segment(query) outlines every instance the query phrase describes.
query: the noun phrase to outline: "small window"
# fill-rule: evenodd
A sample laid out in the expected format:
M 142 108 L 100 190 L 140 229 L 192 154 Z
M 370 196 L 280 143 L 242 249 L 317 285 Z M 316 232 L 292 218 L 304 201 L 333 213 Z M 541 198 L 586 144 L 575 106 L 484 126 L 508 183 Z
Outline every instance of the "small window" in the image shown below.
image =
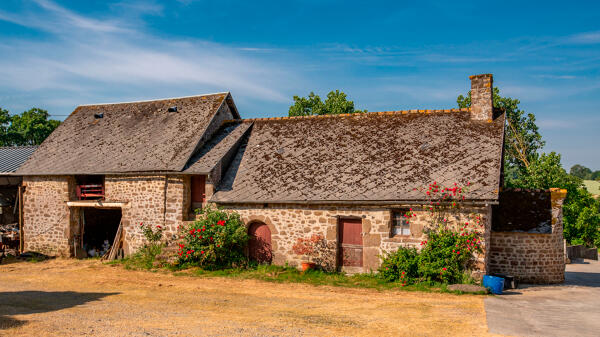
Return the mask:
M 391 231 L 392 236 L 410 236 L 410 225 L 408 217 L 406 216 L 409 212 L 407 209 L 402 211 L 396 211 L 392 212 L 392 233 Z

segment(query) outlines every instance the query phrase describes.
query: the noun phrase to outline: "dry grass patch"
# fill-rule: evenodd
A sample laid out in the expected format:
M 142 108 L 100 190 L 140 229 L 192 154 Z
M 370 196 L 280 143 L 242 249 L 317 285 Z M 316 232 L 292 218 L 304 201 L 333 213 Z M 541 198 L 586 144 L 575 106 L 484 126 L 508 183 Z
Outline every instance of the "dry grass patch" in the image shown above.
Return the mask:
M 102 336 L 180 335 L 185 336 L 212 335 L 292 335 L 296 336 L 333 335 L 456 336 L 486 336 L 486 324 L 482 296 L 461 295 L 322 286 L 317 287 L 300 283 L 275 283 L 252 279 L 212 277 L 175 276 L 171 273 L 127 270 L 120 266 L 105 265 L 97 261 L 57 260 L 36 263 L 23 262 L 0 266 L 0 335 L 81 335 L 90 334 Z M 37 299 L 28 301 L 27 296 Z

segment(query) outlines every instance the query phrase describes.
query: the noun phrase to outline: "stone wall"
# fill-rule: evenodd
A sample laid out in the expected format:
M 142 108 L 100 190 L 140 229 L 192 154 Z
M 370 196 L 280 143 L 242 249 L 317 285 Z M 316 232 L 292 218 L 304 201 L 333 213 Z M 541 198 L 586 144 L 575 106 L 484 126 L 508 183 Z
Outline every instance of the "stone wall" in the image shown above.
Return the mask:
M 550 233 L 546 234 L 510 231 L 512 232 L 492 232 L 490 244 L 490 272 L 516 276 L 520 282 L 526 283 L 543 284 L 560 283 L 564 282 L 565 260 L 564 256 L 563 235 L 562 204 L 566 194 L 566 190 L 552 189 L 544 193 L 550 194 L 551 200 L 552 229 Z
M 172 239 L 177 232 L 177 227 L 187 220 L 190 210 L 190 178 L 185 176 L 150 175 L 152 176 L 105 176 L 105 202 L 122 202 L 122 220 L 125 237 L 125 253 L 129 254 L 137 250 L 146 242 L 139 224 L 159 225 L 165 228 L 165 239 Z M 67 201 L 76 200 L 75 189 L 75 178 L 66 176 L 37 176 L 24 178 L 25 191 L 24 196 L 24 232 L 25 250 L 36 251 L 51 255 L 70 256 L 72 252 L 73 236 L 80 232 L 80 207 L 67 207 Z
M 190 178 L 183 176 L 174 176 L 157 175 L 153 176 L 105 176 L 105 200 L 128 202 L 122 210 L 122 220 L 125 237 L 124 249 L 126 254 L 134 252 L 146 242 L 140 227 L 141 223 L 154 226 L 159 225 L 165 229 L 165 238 L 170 239 L 177 231 L 177 227 L 187 220 L 190 206 Z
M 362 219 L 363 233 L 363 272 L 378 269 L 380 262 L 380 256 L 396 250 L 401 246 L 411 246 L 420 249 L 420 242 L 426 238 L 425 231 L 431 220 L 429 211 L 412 206 L 415 216 L 410 222 L 411 236 L 391 237 L 391 209 L 407 208 L 411 206 L 370 207 L 326 205 L 320 206 L 296 205 L 276 205 L 270 204 L 265 207 L 247 204 L 245 205 L 222 205 L 226 208 L 237 211 L 248 226 L 253 222 L 258 221 L 267 224 L 271 232 L 273 256 L 273 263 L 281 265 L 286 263 L 297 267 L 303 258 L 292 251 L 292 247 L 296 242 L 298 238 L 305 237 L 315 234 L 322 234 L 334 249 L 331 258 L 335 260 L 338 241 L 338 224 L 339 218 L 350 217 Z M 449 218 L 449 223 L 454 224 L 461 223 L 471 215 L 478 215 L 483 218 L 481 232 L 489 231 L 490 223 L 489 218 L 489 207 L 468 209 Z M 485 272 L 486 260 L 485 253 L 478 257 L 477 266 L 481 272 Z
M 58 256 L 70 256 L 70 239 L 71 234 L 70 221 L 70 213 L 66 203 L 74 196 L 74 192 L 70 187 L 73 183 L 73 178 L 66 176 L 37 176 L 33 177 L 25 176 L 22 183 L 25 187 L 23 198 L 23 210 L 24 216 L 23 221 L 24 247 L 25 251 L 35 251 Z

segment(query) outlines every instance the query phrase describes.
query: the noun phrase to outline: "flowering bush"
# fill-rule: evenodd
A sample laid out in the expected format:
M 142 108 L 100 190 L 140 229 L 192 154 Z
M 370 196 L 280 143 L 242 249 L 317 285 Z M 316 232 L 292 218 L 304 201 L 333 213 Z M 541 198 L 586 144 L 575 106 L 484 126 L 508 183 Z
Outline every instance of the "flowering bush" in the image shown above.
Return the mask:
M 146 225 L 142 222 L 140 226 L 145 237 L 148 242 L 152 244 L 160 242 L 162 238 L 163 232 L 164 229 L 160 225 L 154 226 L 157 228 L 155 229 L 150 225 Z
M 334 243 L 326 240 L 322 234 L 315 234 L 304 238 L 298 238 L 295 244 L 293 245 L 292 250 L 295 254 L 305 257 L 308 261 L 314 263 L 323 269 L 328 270 L 333 270 L 335 267 L 335 263 L 333 251 L 335 250 Z
M 400 281 L 404 287 L 407 284 L 413 283 L 419 278 L 418 267 L 418 262 L 419 254 L 415 248 L 400 247 L 397 251 L 390 254 L 383 260 L 380 268 L 379 269 L 379 276 L 390 282 Z
M 418 252 L 414 249 L 402 247 L 396 251 L 384 257 L 379 271 L 381 277 L 389 281 L 401 281 L 403 285 L 419 281 L 453 283 L 462 281 L 465 272 L 473 261 L 473 255 L 481 252 L 480 233 L 475 229 L 483 227 L 480 216 L 471 214 L 467 216 L 467 221 L 461 221 L 460 204 L 465 201 L 464 193 L 470 184 L 465 187 L 461 187 L 456 183 L 451 187 L 442 187 L 435 182 L 427 187 L 424 191 L 429 202 L 427 208 L 431 221 L 431 226 L 426 231 L 428 238 L 421 242 L 421 251 Z M 411 217 L 415 217 L 417 213 L 411 213 Z M 452 218 L 460 221 L 451 221 Z
M 199 212 L 201 218 L 182 229 L 183 233 L 182 242 L 179 243 L 178 257 L 181 263 L 196 265 L 200 266 L 206 269 L 217 269 L 243 265 L 247 264 L 247 259 L 245 255 L 245 250 L 249 237 L 246 229 L 238 214 L 234 212 L 226 212 L 211 206 L 207 206 Z

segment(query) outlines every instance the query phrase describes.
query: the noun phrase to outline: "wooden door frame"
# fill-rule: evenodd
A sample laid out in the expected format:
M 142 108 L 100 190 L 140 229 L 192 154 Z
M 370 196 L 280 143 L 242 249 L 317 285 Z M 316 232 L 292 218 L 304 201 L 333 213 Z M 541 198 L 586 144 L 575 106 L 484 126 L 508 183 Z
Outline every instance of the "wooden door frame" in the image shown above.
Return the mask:
M 346 268 L 360 268 L 360 269 L 364 268 L 364 234 L 362 229 L 363 217 L 361 216 L 337 216 L 337 222 L 336 226 L 337 226 L 336 234 L 337 238 L 336 253 L 336 269 L 339 271 L 343 271 L 344 267 L 342 264 L 343 262 L 340 257 L 341 253 L 342 243 L 342 237 L 341 235 L 342 227 L 341 223 L 345 220 L 359 220 L 361 225 L 360 234 L 362 250 L 361 262 L 362 266 L 358 267 L 354 266 L 346 266 Z

